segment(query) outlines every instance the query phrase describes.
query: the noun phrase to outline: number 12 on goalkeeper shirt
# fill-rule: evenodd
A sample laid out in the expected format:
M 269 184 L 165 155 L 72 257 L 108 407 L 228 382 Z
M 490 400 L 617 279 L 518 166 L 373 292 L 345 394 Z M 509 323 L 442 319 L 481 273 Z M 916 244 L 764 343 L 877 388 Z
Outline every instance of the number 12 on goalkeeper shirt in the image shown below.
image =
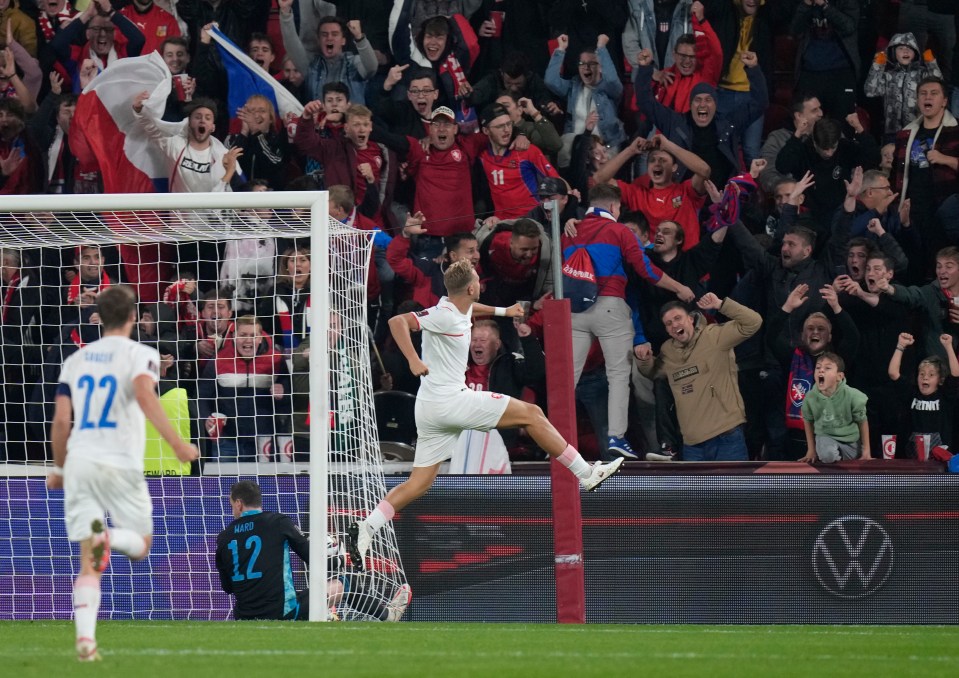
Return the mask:
M 241 558 L 239 540 L 233 539 L 227 544 L 232 556 L 233 569 L 232 582 L 241 582 L 247 580 L 258 579 L 262 577 L 262 572 L 255 569 L 257 559 L 260 554 L 262 546 L 262 542 L 259 536 L 253 535 L 246 539 L 244 546 L 243 560 L 246 564 L 245 573 L 241 573 Z

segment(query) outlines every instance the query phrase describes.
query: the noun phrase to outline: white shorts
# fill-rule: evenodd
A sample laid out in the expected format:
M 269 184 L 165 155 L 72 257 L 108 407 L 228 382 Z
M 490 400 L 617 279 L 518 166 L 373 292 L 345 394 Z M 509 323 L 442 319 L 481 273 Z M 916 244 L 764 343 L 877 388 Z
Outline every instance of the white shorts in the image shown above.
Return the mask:
M 143 537 L 153 534 L 152 505 L 145 478 L 141 472 L 104 465 L 85 459 L 68 456 L 64 468 L 65 519 L 69 541 L 82 541 L 92 536 L 91 524 L 95 519 L 104 520 L 104 512 L 109 512 L 112 524 L 116 527 L 131 529 Z
M 511 397 L 498 393 L 465 389 L 441 402 L 415 400 L 415 419 L 417 427 L 417 441 L 413 466 L 433 466 L 451 458 L 461 432 L 465 430 L 487 431 L 496 427 L 508 406 Z

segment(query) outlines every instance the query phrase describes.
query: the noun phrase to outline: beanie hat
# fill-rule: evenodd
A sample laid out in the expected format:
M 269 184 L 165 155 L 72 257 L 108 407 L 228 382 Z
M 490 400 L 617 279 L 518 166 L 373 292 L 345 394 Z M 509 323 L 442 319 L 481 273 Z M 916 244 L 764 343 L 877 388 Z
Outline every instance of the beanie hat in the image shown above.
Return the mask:
M 696 96 L 702 94 L 707 94 L 715 99 L 716 97 L 716 88 L 709 84 L 708 82 L 703 81 L 696 84 L 692 89 L 690 95 L 690 104 Z

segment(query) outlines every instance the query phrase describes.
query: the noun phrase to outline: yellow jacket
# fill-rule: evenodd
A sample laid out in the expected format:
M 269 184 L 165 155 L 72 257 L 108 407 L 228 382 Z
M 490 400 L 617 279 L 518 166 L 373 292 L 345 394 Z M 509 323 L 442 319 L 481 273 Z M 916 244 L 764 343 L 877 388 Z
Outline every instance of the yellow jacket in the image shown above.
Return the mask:
M 7 9 L 0 11 L 0 36 L 0 40 L 5 41 L 7 21 L 11 22 L 13 37 L 32 57 L 37 58 L 37 27 L 33 20 L 18 8 L 18 0 L 12 0 Z

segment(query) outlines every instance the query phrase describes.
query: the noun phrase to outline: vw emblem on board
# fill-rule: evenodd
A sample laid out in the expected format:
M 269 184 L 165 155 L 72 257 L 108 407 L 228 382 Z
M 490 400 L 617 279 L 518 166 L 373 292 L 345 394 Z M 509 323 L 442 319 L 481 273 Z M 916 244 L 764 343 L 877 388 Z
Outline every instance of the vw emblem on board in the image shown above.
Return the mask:
M 828 592 L 842 599 L 860 599 L 870 596 L 880 589 L 893 571 L 894 559 L 894 549 L 891 537 L 884 527 L 870 518 L 857 515 L 848 515 L 831 521 L 818 534 L 813 545 L 812 558 L 813 571 L 820 586 Z

